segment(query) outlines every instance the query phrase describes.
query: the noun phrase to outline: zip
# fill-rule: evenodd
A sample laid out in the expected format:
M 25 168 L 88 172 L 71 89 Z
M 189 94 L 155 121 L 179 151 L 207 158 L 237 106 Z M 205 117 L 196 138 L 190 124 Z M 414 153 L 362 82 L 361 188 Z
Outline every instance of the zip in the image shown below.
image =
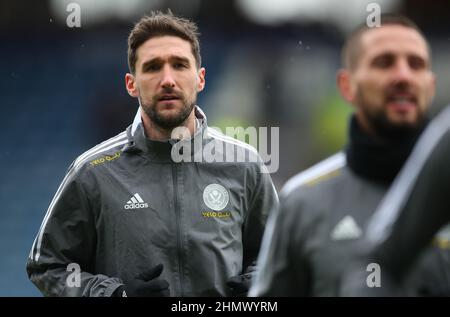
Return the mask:
M 172 173 L 174 192 L 174 205 L 176 217 L 177 235 L 177 244 L 178 266 L 179 275 L 180 289 L 180 297 L 184 296 L 183 282 L 182 261 L 182 241 L 181 218 L 178 197 L 177 174 L 177 164 L 172 163 Z

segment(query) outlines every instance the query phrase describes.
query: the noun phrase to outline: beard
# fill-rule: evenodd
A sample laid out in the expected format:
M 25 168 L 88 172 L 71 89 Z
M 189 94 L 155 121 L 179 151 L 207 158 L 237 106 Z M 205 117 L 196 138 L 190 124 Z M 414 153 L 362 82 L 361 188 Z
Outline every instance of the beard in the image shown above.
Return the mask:
M 175 92 L 172 88 L 164 89 L 163 94 L 172 94 L 176 95 L 179 101 L 181 101 L 182 107 L 178 109 L 176 114 L 168 116 L 163 114 L 162 112 L 158 110 L 158 103 L 160 100 L 160 94 L 155 95 L 149 103 L 144 102 L 141 96 L 139 98 L 142 108 L 147 115 L 148 115 L 152 122 L 154 124 L 161 129 L 168 131 L 170 131 L 177 127 L 182 126 L 187 119 L 191 113 L 196 103 L 196 96 L 188 100 L 183 94 Z
M 400 139 L 414 135 L 422 130 L 427 121 L 425 113 L 419 110 L 417 113 L 417 119 L 413 122 L 393 122 L 389 117 L 385 105 L 376 105 L 369 101 L 368 100 L 362 90 L 363 89 L 358 89 L 357 96 L 357 103 L 363 114 L 374 130 L 377 135 L 385 139 Z

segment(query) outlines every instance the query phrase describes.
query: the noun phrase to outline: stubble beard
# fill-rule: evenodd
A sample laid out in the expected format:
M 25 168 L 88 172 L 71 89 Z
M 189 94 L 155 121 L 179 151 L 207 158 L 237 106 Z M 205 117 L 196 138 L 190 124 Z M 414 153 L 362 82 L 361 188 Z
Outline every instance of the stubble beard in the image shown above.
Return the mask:
M 157 96 L 153 97 L 152 101 L 149 103 L 144 102 L 141 96 L 139 97 L 142 108 L 151 121 L 155 126 L 161 130 L 169 132 L 178 127 L 183 126 L 191 113 L 196 103 L 196 95 L 190 101 L 186 98 L 180 94 L 177 94 L 179 102 L 181 100 L 182 106 L 177 112 L 177 114 L 169 116 L 164 115 L 161 111 L 158 110 L 158 103 L 159 101 Z M 175 93 L 172 91 L 165 91 L 165 93 Z
M 367 100 L 362 90 L 358 88 L 357 97 L 357 103 L 364 116 L 373 129 L 376 134 L 384 139 L 400 139 L 415 134 L 422 129 L 427 119 L 425 113 L 418 108 L 416 120 L 413 122 L 393 122 L 389 118 L 385 104 L 375 105 Z

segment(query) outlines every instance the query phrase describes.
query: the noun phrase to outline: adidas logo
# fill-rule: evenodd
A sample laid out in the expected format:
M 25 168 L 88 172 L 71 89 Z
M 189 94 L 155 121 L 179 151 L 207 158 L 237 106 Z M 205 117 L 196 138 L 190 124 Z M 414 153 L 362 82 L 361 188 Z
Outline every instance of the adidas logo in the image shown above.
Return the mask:
M 145 203 L 138 193 L 135 193 L 131 198 L 124 206 L 125 210 L 134 209 L 149 208 L 148 203 Z
M 336 225 L 331 233 L 331 239 L 334 240 L 346 240 L 359 238 L 362 234 L 362 231 L 359 227 L 355 221 L 351 216 L 347 215 Z

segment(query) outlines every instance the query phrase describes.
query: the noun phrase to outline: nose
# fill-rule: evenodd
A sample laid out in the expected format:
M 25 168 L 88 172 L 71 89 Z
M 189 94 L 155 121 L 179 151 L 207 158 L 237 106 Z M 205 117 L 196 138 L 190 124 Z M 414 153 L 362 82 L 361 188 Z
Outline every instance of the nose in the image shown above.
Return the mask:
M 165 65 L 162 70 L 161 86 L 164 88 L 169 88 L 167 87 L 173 88 L 175 85 L 175 80 L 174 76 L 173 71 L 169 65 Z
M 409 64 L 407 60 L 405 59 L 399 59 L 397 62 L 393 71 L 393 79 L 395 83 L 403 83 L 410 82 L 412 79 L 413 73 Z

